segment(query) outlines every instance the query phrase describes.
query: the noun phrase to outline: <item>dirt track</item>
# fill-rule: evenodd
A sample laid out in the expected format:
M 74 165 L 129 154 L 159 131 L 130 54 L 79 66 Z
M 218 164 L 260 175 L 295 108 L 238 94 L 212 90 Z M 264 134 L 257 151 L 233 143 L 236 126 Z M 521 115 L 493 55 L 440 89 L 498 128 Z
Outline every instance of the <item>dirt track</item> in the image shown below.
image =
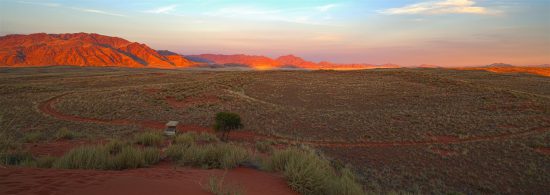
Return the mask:
M 263 139 L 270 139 L 289 142 L 292 143 L 302 143 L 316 146 L 339 147 L 396 147 L 417 146 L 437 144 L 456 144 L 474 142 L 501 140 L 509 139 L 515 137 L 525 136 L 550 131 L 550 127 L 545 126 L 529 129 L 524 131 L 500 134 L 496 135 L 449 139 L 436 139 L 424 141 L 390 141 L 386 142 L 370 141 L 353 142 L 333 141 L 308 141 L 296 140 L 270 135 L 263 135 L 248 131 L 239 131 L 232 133 L 231 138 L 248 140 Z M 39 110 L 45 114 L 61 120 L 80 122 L 84 122 L 104 124 L 115 125 L 133 125 L 137 124 L 145 128 L 150 128 L 162 130 L 164 127 L 164 123 L 156 121 L 144 121 L 121 119 L 111 120 L 88 118 L 78 116 L 70 115 L 57 111 L 53 106 L 60 98 L 71 93 L 67 93 L 53 97 L 43 102 L 38 106 Z M 189 131 L 202 132 L 212 132 L 212 130 L 208 128 L 195 125 L 184 124 L 178 126 L 178 131 L 183 132 Z

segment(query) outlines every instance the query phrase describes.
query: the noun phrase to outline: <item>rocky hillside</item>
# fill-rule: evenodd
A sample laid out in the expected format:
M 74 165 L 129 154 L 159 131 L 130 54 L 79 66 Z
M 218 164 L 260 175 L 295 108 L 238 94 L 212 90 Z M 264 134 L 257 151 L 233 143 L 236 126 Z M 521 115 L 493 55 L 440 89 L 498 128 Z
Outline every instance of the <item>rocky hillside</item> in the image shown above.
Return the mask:
M 0 65 L 5 66 L 36 66 L 59 65 L 100 66 L 137 67 L 166 68 L 170 68 L 187 67 L 193 65 L 194 63 L 177 54 L 167 53 L 163 55 L 144 44 L 128 41 L 124 39 L 96 34 L 81 33 L 69 34 L 53 34 L 37 33 L 39 34 L 21 35 L 9 35 L 0 37 Z

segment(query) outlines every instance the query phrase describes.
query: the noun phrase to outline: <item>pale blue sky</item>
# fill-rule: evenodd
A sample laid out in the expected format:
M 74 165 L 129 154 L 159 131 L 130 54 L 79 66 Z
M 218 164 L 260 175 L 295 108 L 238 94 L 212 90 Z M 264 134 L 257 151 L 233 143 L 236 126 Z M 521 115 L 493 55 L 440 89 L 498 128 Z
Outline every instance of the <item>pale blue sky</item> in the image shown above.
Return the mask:
M 231 54 L 238 53 L 264 55 L 273 57 L 286 54 L 295 54 L 314 61 L 328 60 L 338 62 L 377 63 L 396 63 L 406 65 L 428 64 L 447 65 L 476 65 L 500 62 L 519 64 L 535 64 L 550 63 L 550 0 L 346 0 L 342 1 L 326 0 L 317 1 L 307 0 L 248 1 L 190 0 L 183 1 L 165 0 L 0 0 L 0 35 L 8 34 L 89 32 L 121 37 L 130 40 L 148 44 L 155 49 L 167 49 L 184 54 L 215 53 Z

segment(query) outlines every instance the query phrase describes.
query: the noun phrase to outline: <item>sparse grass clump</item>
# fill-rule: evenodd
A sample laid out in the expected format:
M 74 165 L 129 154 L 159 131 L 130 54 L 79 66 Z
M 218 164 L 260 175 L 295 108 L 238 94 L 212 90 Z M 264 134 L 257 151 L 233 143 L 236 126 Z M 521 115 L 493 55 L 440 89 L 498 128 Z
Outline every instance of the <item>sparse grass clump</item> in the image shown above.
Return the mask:
M 115 141 L 103 146 L 85 146 L 73 149 L 58 160 L 53 163 L 53 167 L 57 168 L 76 169 L 94 169 L 117 170 L 136 168 L 143 167 L 157 163 L 160 159 L 160 151 L 155 148 L 150 148 L 140 149 L 127 144 L 125 145 Z
M 193 132 L 187 132 L 189 133 L 179 134 L 174 137 L 173 144 L 183 145 L 186 146 L 190 146 L 194 144 L 195 144 L 196 138 L 196 134 Z
M 24 161 L 20 164 L 18 165 L 28 167 L 45 168 L 50 168 L 54 165 L 53 164 L 57 159 L 56 157 L 50 156 L 42 156 L 44 157 L 35 158 L 32 160 Z
M 239 195 L 244 194 L 242 188 L 239 187 L 241 186 L 231 185 L 224 185 L 224 180 L 226 173 L 226 171 L 223 176 L 221 178 L 213 176 L 210 176 L 208 185 L 206 189 L 208 191 L 215 195 Z
M 4 153 L 3 152 L 17 149 L 20 147 L 21 143 L 19 143 L 15 137 L 16 136 L 8 135 L 8 134 L 4 132 L 0 132 L 0 153 Z
M 185 133 L 176 135 L 176 137 L 174 137 L 173 143 L 176 144 L 191 145 L 195 143 L 196 142 L 208 142 L 206 143 L 213 142 L 217 142 L 220 140 L 213 134 L 212 134 L 204 132 L 199 133 L 191 132 L 187 132 Z
M 23 137 L 23 141 L 26 143 L 35 143 L 43 139 L 42 134 L 43 133 L 36 131 L 32 131 L 34 132 L 29 132 L 25 133 Z
M 2 151 L 0 154 L 0 164 L 7 165 L 20 165 L 34 160 L 32 155 L 30 152 L 26 151 L 21 151 L 15 150 L 13 151 Z
M 71 131 L 66 128 L 62 128 L 56 133 L 55 138 L 59 140 L 59 139 L 63 139 L 70 140 L 80 136 L 81 135 L 73 131 Z
M 202 132 L 199 134 L 197 134 L 196 139 L 196 141 L 203 142 L 216 142 L 220 141 L 218 137 L 215 135 L 210 133 Z
M 249 155 L 247 150 L 241 147 L 232 144 L 222 143 L 217 144 L 199 145 L 192 145 L 188 146 L 180 145 L 174 145 L 169 148 L 167 152 L 168 156 L 179 163 L 185 166 L 193 166 L 205 168 L 234 168 L 245 161 L 249 160 Z
M 336 170 L 330 165 L 330 161 L 321 156 L 319 156 L 310 150 L 304 150 L 295 148 L 291 148 L 280 151 L 276 151 L 267 163 L 266 168 L 269 170 L 282 172 L 291 188 L 302 194 L 333 194 L 337 195 L 344 194 L 364 194 L 362 187 L 356 180 L 351 170 L 347 168 L 343 168 Z
M 146 146 L 157 146 L 161 144 L 163 140 L 163 136 L 161 133 L 149 132 L 146 132 L 138 134 L 134 137 L 134 143 L 139 144 Z
M 266 153 L 272 153 L 274 149 L 272 145 L 272 142 L 266 141 L 257 141 L 255 145 L 255 147 L 259 152 Z

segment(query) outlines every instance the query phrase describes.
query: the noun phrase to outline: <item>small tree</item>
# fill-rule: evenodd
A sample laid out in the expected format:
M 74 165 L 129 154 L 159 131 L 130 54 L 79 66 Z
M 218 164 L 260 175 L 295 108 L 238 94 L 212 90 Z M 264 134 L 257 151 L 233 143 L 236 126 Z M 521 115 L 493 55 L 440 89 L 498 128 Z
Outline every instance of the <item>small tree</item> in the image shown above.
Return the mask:
M 216 132 L 222 132 L 221 139 L 221 140 L 226 141 L 231 130 L 235 130 L 243 128 L 243 123 L 242 125 L 240 117 L 239 115 L 235 113 L 225 112 L 220 112 L 216 114 L 216 115 L 214 128 Z

